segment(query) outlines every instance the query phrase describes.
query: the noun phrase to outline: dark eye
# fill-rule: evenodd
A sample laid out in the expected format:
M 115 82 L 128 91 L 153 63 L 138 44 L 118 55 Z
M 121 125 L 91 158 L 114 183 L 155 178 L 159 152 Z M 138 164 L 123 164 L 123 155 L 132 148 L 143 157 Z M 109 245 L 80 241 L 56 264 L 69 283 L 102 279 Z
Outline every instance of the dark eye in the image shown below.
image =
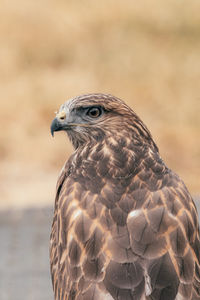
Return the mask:
M 99 107 L 92 107 L 88 109 L 87 114 L 89 117 L 94 118 L 98 118 L 102 113 L 102 109 Z

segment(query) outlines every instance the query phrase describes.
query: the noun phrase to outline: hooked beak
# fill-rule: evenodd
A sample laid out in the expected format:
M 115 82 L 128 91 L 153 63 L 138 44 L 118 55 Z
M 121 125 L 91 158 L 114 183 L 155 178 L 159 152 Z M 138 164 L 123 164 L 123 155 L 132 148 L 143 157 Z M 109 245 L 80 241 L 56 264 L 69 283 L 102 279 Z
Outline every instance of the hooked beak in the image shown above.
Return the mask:
M 66 126 L 66 124 L 64 124 L 64 121 L 66 117 L 66 113 L 63 111 L 62 111 L 58 113 L 54 119 L 51 124 L 50 131 L 51 129 L 51 135 L 54 136 L 54 132 L 57 131 L 63 130 Z
M 51 125 L 51 129 L 50 127 L 51 131 L 51 135 L 54 136 L 54 132 L 57 131 L 59 131 L 63 129 L 63 126 L 62 125 L 57 118 L 57 117 L 52 121 Z

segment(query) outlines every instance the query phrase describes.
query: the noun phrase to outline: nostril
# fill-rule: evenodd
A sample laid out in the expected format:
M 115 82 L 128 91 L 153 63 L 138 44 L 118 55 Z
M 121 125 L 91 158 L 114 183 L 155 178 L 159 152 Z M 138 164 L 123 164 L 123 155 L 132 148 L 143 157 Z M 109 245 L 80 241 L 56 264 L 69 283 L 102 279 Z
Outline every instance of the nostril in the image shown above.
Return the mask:
M 65 120 L 66 116 L 66 115 L 65 111 L 62 111 L 57 114 L 57 118 L 61 120 Z

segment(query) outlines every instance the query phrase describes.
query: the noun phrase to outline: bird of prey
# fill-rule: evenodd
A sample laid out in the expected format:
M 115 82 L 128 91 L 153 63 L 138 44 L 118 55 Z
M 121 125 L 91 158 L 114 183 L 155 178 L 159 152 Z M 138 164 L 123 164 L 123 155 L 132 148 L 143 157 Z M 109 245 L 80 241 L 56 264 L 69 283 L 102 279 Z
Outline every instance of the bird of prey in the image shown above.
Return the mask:
M 198 217 L 195 205 L 184 183 L 173 171 L 168 168 L 161 158 L 157 147 L 148 129 L 134 111 L 121 100 L 111 95 L 99 94 L 90 94 L 76 97 L 64 103 L 60 108 L 51 126 L 51 132 L 65 130 L 74 147 L 74 152 L 64 166 L 58 179 L 53 222 L 51 235 L 50 254 L 51 270 L 54 294 L 56 300 L 174 300 L 195 300 L 200 299 L 200 247 Z

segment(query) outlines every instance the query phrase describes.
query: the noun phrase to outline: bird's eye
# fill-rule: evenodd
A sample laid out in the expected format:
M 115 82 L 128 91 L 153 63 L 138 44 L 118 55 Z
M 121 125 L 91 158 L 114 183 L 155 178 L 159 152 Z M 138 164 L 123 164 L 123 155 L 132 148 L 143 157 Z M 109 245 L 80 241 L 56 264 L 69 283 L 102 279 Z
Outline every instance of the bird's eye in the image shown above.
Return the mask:
M 102 113 L 102 111 L 100 107 L 92 107 L 88 109 L 87 114 L 89 117 L 94 118 L 98 118 Z

